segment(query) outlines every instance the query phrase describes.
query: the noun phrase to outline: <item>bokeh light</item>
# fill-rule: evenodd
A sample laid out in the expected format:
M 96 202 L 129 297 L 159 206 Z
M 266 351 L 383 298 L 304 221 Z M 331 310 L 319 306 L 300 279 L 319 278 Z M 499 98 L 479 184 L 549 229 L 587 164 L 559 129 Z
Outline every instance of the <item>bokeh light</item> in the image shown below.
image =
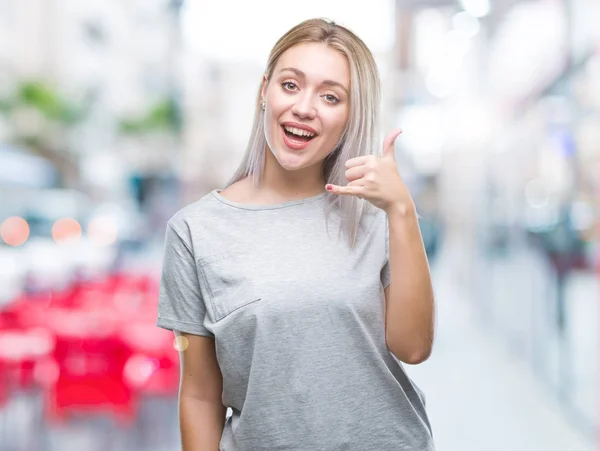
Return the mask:
M 101 216 L 93 219 L 89 224 L 87 230 L 87 234 L 94 244 L 101 246 L 108 246 L 113 244 L 117 241 L 118 233 L 117 226 L 114 220 L 110 217 L 105 216 Z
M 73 241 L 77 240 L 81 237 L 82 231 L 81 227 L 78 221 L 74 219 L 70 218 L 63 218 L 56 221 L 53 226 L 52 231 L 52 237 L 57 243 L 69 241 Z
M 548 185 L 544 180 L 540 179 L 535 179 L 528 182 L 525 186 L 525 198 L 528 204 L 529 205 L 534 208 L 542 208 L 548 205 L 550 198 L 550 191 Z
M 181 352 L 187 350 L 188 346 L 189 346 L 189 342 L 186 337 L 182 336 L 178 336 L 174 339 L 173 344 L 173 346 L 176 350 Z
M 128 359 L 125 365 L 123 374 L 126 381 L 133 387 L 140 387 L 145 384 L 154 373 L 158 369 L 159 365 L 157 361 L 140 354 L 137 354 Z
M 480 29 L 480 25 L 478 19 L 466 12 L 464 11 L 455 14 L 452 18 L 452 22 L 454 29 L 461 32 L 467 37 L 474 37 L 479 33 Z
M 460 3 L 467 13 L 468 13 L 474 17 L 479 18 L 483 17 L 489 14 L 491 7 L 489 0 L 460 0 Z
M 30 230 L 27 221 L 20 217 L 14 216 L 5 219 L 0 227 L 0 235 L 6 244 L 13 246 L 19 246 L 25 243 L 29 236 Z

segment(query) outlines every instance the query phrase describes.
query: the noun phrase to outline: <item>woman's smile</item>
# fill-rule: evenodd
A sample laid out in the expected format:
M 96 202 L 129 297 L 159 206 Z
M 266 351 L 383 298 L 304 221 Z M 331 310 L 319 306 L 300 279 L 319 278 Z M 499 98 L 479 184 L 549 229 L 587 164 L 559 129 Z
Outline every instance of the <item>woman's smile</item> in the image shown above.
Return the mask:
M 314 129 L 305 125 L 293 122 L 286 122 L 281 125 L 282 131 L 282 138 L 284 143 L 289 149 L 296 150 L 302 150 L 309 146 L 309 145 L 318 135 Z

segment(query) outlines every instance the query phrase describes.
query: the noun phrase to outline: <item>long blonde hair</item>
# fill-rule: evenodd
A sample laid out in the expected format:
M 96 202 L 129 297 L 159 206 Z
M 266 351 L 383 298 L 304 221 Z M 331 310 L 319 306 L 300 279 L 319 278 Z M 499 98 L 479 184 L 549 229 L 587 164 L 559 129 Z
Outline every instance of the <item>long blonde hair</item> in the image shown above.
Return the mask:
M 282 36 L 276 43 L 269 56 L 265 73 L 266 83 L 270 81 L 273 71 L 280 56 L 291 47 L 301 43 L 324 43 L 339 51 L 347 58 L 350 69 L 350 95 L 349 118 L 341 137 L 335 149 L 325 160 L 323 169 L 326 183 L 346 185 L 345 162 L 352 158 L 376 153 L 378 147 L 378 131 L 380 107 L 380 78 L 374 57 L 363 41 L 347 28 L 325 19 L 311 19 L 298 24 Z M 240 165 L 227 186 L 252 175 L 255 185 L 260 182 L 264 169 L 265 155 L 267 144 L 264 128 L 264 113 L 261 107 L 261 83 L 257 96 L 254 120 L 245 154 Z M 329 194 L 329 206 L 338 210 L 341 217 L 341 225 L 349 240 L 351 247 L 355 243 L 363 215 L 369 207 L 367 202 L 352 196 L 342 196 Z

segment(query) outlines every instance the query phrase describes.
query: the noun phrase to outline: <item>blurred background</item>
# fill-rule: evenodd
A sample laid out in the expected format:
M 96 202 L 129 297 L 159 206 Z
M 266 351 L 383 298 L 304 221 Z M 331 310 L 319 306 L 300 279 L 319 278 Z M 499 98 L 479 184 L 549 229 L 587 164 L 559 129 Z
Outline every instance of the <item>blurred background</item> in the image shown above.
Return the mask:
M 154 327 L 165 222 L 177 209 L 224 185 L 240 161 L 251 126 L 255 97 L 268 54 L 278 37 L 301 20 L 321 16 L 351 27 L 375 53 L 383 80 L 384 133 L 397 125 L 405 131 L 397 141 L 397 163 L 420 209 L 422 231 L 433 273 L 438 305 L 438 336 L 432 357 L 422 365 L 406 367 L 411 377 L 424 389 L 439 451 L 540 450 L 572 451 L 597 449 L 599 433 L 599 344 L 598 214 L 600 179 L 600 5 L 597 0 L 375 0 L 359 2 L 304 0 L 300 3 L 178 0 L 0 0 L 0 450 L 180 450 L 177 422 L 178 357 L 172 334 Z

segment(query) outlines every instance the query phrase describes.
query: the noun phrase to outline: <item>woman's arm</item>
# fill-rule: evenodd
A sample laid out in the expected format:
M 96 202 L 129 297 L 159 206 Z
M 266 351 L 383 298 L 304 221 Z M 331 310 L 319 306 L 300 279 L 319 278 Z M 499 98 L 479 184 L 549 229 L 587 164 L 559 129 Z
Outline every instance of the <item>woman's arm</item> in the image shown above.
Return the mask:
M 412 208 L 398 210 L 390 209 L 388 213 L 389 241 L 390 284 L 385 291 L 386 303 L 386 340 L 388 348 L 399 360 L 411 364 L 421 363 L 428 358 L 432 350 L 434 335 L 434 297 L 428 262 L 419 227 L 416 211 Z
M 182 451 L 218 451 L 226 416 L 226 409 L 222 404 L 222 376 L 217 361 L 214 342 L 213 338 L 179 332 L 175 332 L 179 339 L 181 369 L 179 397 L 179 418 L 182 446 Z

